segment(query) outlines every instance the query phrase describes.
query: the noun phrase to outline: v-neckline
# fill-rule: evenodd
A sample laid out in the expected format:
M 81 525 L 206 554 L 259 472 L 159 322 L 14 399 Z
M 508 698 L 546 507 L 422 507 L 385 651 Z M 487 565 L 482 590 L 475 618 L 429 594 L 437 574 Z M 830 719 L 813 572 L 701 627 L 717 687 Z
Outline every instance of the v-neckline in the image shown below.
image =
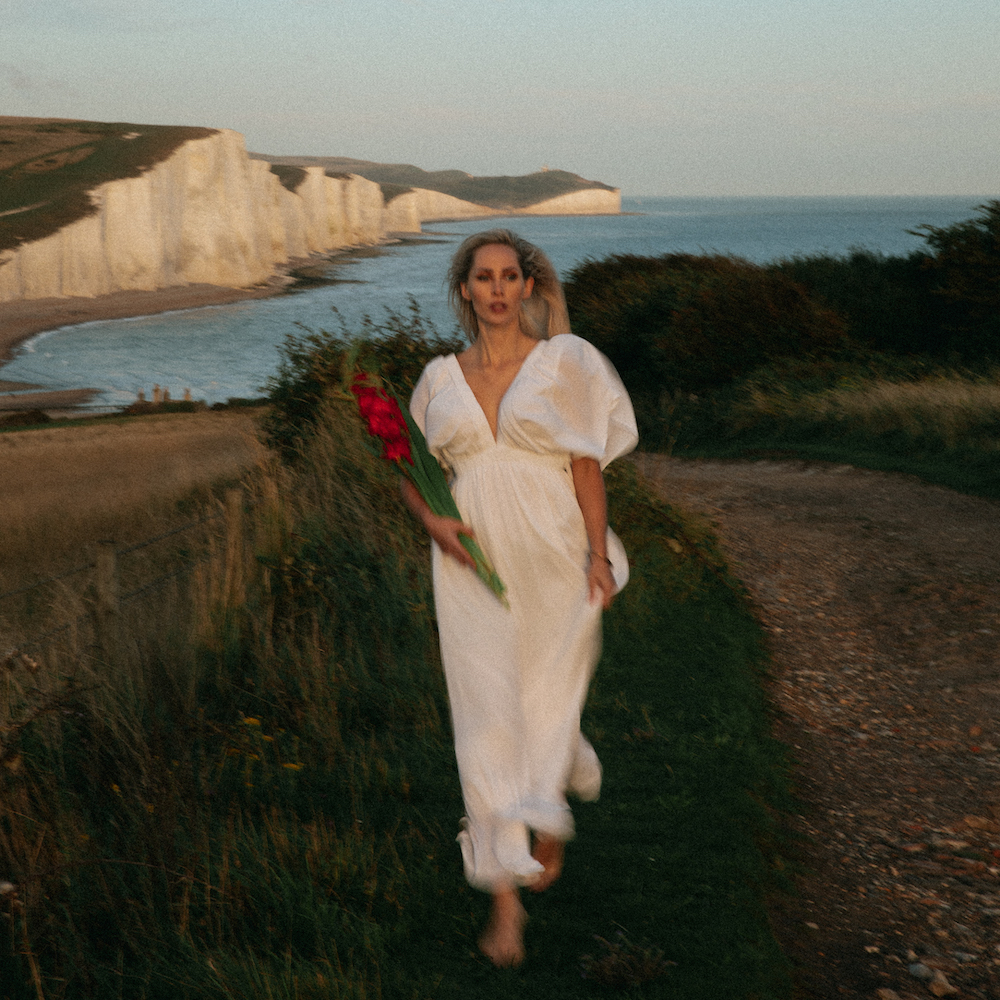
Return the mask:
M 498 402 L 497 411 L 497 433 L 493 432 L 481 403 L 466 378 L 465 373 L 458 359 L 457 353 L 453 353 L 451 357 L 460 377 L 461 384 L 471 397 L 486 426 L 487 430 L 495 445 L 497 444 L 500 427 L 500 412 L 505 400 L 517 382 L 529 361 L 544 341 L 539 340 L 524 357 L 517 371 Z

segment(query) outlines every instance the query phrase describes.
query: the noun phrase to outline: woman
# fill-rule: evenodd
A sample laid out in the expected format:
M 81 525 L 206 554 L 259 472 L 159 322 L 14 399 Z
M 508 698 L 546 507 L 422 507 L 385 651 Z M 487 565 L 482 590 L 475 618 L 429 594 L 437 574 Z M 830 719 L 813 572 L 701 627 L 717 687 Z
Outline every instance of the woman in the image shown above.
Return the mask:
M 546 889 L 560 873 L 564 843 L 574 832 L 566 792 L 596 800 L 600 789 L 601 769 L 592 747 L 579 732 L 580 714 L 600 646 L 600 614 L 627 579 L 627 559 L 618 539 L 608 531 L 602 467 L 637 444 L 635 420 L 628 394 L 610 363 L 588 343 L 570 334 L 564 298 L 554 268 L 540 250 L 506 230 L 491 230 L 468 238 L 457 251 L 450 270 L 450 298 L 472 343 L 465 352 L 431 360 L 416 386 L 409 406 L 433 453 L 452 473 L 452 489 L 465 522 L 434 515 L 409 482 L 403 482 L 404 499 L 432 537 L 435 603 L 466 813 L 458 838 L 469 883 L 493 894 L 492 915 L 479 947 L 499 966 L 522 961 L 524 913 L 518 888 Z M 509 610 L 476 578 L 460 535 L 475 536 L 506 584 Z

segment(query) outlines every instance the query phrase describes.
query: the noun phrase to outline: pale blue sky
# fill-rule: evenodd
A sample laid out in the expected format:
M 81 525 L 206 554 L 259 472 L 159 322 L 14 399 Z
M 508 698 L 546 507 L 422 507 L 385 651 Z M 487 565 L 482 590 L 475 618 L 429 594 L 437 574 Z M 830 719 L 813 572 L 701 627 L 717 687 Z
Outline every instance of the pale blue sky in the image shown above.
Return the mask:
M 0 0 L 0 114 L 227 127 L 243 132 L 250 150 L 276 154 L 340 155 L 489 174 L 523 174 L 547 164 L 610 183 L 633 195 L 953 194 L 995 196 L 1000 192 L 1000 3 L 993 0 L 326 0 Z

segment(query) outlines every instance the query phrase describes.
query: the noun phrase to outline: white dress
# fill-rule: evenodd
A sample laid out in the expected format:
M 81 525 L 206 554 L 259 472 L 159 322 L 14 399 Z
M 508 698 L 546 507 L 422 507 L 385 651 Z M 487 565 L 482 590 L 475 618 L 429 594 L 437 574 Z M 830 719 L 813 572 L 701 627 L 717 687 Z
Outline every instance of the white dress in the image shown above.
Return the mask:
M 460 779 L 466 811 L 459 837 L 467 880 L 482 890 L 532 883 L 543 869 L 530 855 L 530 829 L 565 840 L 574 834 L 566 791 L 594 800 L 600 792 L 601 770 L 594 750 L 579 732 L 580 713 L 600 650 L 600 604 L 590 601 L 586 577 L 588 541 L 572 478 L 571 458 L 592 457 L 603 467 L 638 443 L 634 415 L 626 389 L 609 361 L 587 342 L 569 333 L 536 344 L 500 402 L 496 438 L 454 355 L 435 358 L 427 366 L 414 390 L 410 410 L 434 454 L 450 472 L 456 504 L 507 587 L 508 611 L 471 570 L 433 548 L 433 580 L 440 644 L 452 715 Z M 619 587 L 627 580 L 627 558 L 619 540 L 609 531 L 609 555 Z

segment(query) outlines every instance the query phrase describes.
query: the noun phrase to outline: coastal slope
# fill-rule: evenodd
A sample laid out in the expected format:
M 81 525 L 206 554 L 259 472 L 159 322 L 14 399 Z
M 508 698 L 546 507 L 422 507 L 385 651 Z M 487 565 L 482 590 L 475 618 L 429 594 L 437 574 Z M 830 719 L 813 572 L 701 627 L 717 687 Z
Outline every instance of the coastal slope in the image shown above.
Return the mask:
M 507 214 L 592 214 L 620 212 L 620 191 L 558 170 L 518 178 L 476 178 L 459 171 L 425 172 L 415 168 L 338 159 L 262 157 L 247 154 L 243 137 L 235 131 L 48 119 L 0 119 L 0 303 L 145 292 L 199 284 L 239 290 L 282 283 L 281 272 L 296 260 L 346 247 L 375 244 L 396 233 L 419 233 L 423 221 Z M 369 174 L 381 165 L 384 174 L 364 177 L 353 165 Z M 426 189 L 405 182 L 426 177 Z
M 476 176 L 460 170 L 427 171 L 410 164 L 389 164 L 344 157 L 278 156 L 250 153 L 251 158 L 264 160 L 279 168 L 303 168 L 321 166 L 328 174 L 351 173 L 379 183 L 387 206 L 414 201 L 422 221 L 502 214 L 562 215 L 567 214 L 619 214 L 621 207 L 620 190 L 598 181 L 588 180 L 565 170 L 544 168 L 532 174 L 517 176 Z

